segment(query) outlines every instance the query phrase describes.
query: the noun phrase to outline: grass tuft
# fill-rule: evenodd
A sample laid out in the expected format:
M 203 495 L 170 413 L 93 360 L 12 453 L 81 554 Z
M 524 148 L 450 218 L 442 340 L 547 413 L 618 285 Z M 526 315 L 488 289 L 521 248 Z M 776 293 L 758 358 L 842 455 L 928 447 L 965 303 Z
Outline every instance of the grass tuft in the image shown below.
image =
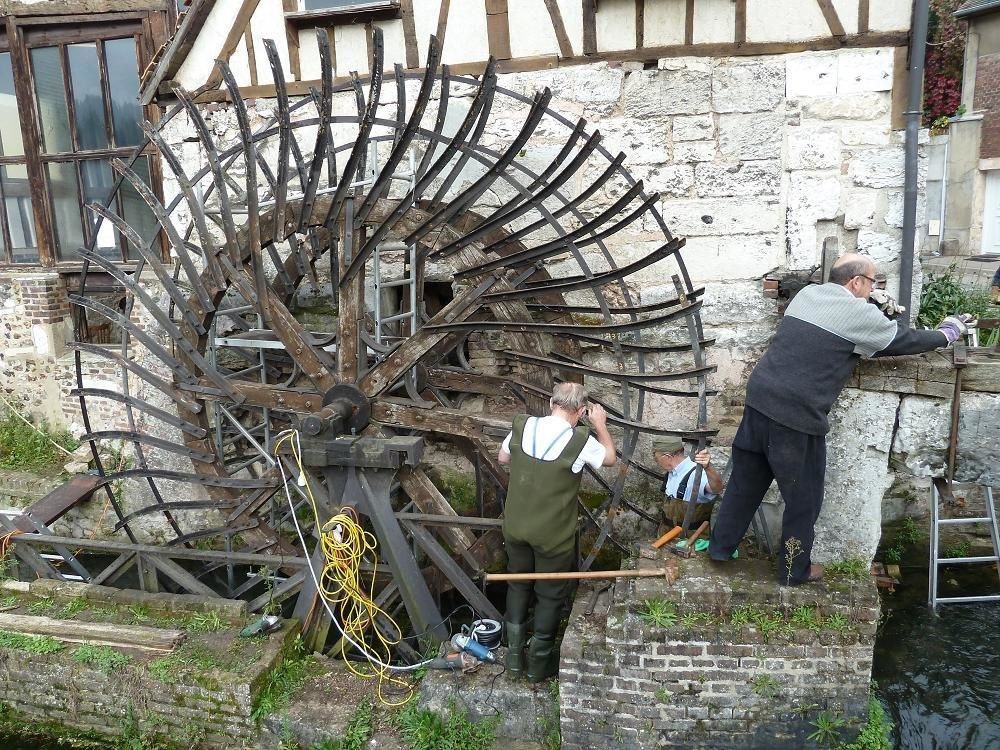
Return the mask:
M 78 445 L 67 432 L 52 429 L 44 422 L 37 426 L 29 426 L 17 415 L 10 411 L 4 411 L 0 416 L 0 468 L 39 472 L 50 469 L 66 459 L 66 455 L 53 443 L 57 444 L 67 451 L 73 451 Z
M 650 599 L 645 601 L 638 614 L 643 621 L 650 626 L 663 628 L 672 627 L 677 623 L 678 617 L 674 603 L 661 599 Z
M 64 647 L 63 643 L 49 636 L 35 636 L 5 631 L 0 631 L 0 648 L 16 649 L 35 654 L 51 654 L 61 651 Z
M 95 667 L 106 673 L 121 669 L 128 665 L 132 661 L 130 656 L 112 647 L 83 644 L 76 648 L 73 654 L 73 661 Z
M 446 719 L 434 712 L 420 708 L 411 703 L 398 715 L 396 721 L 411 750 L 487 750 L 496 744 L 496 728 L 501 720 L 499 716 L 473 723 L 469 719 L 466 713 L 458 711 L 453 700 L 449 706 L 449 714 Z

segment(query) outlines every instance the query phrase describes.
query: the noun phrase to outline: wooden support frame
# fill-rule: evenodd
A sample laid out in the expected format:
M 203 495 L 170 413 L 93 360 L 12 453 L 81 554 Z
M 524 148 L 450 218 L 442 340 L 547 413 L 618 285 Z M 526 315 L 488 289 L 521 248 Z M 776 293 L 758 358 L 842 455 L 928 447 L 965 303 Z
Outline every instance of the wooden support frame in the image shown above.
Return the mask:
M 572 58 L 574 55 L 571 43 L 562 16 L 557 0 L 544 0 L 545 5 L 550 17 L 555 35 L 560 49 L 560 56 L 564 58 Z
M 832 35 L 836 37 L 843 37 L 846 33 L 832 0 L 816 0 L 823 14 Z
M 859 0 L 858 11 L 858 19 L 857 32 L 860 34 L 868 33 L 870 29 L 870 0 Z
M 484 0 L 485 4 L 488 41 L 490 55 L 498 60 L 511 59 L 509 19 L 508 14 L 508 0 Z
M 742 44 L 746 42 L 747 38 L 747 0 L 736 0 L 735 5 L 735 23 L 734 40 L 736 44 Z
M 596 55 L 598 51 L 596 31 L 596 4 L 597 0 L 582 0 L 583 49 L 584 56 Z

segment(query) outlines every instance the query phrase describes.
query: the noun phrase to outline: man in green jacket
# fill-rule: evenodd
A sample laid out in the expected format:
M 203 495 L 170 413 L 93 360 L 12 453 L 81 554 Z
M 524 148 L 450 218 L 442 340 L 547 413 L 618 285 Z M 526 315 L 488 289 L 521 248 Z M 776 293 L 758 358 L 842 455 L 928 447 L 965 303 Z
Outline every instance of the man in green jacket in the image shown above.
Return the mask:
M 518 415 L 499 452 L 499 462 L 510 465 L 510 478 L 504 513 L 503 531 L 508 559 L 508 571 L 514 573 L 571 571 L 575 563 L 575 539 L 577 523 L 577 498 L 584 466 L 613 466 L 617 459 L 615 445 L 606 425 L 606 412 L 599 404 L 589 405 L 587 390 L 578 383 L 560 383 L 554 390 L 550 401 L 551 415 L 544 417 Z M 509 582 L 505 623 L 508 642 L 507 670 L 516 675 L 525 670 L 524 650 L 526 641 L 528 612 L 534 598 L 533 636 L 527 646 L 527 676 L 533 683 L 553 675 L 558 667 L 558 651 L 554 645 L 563 605 L 571 589 L 570 581 L 550 581 Z M 596 440 L 579 421 L 586 415 L 596 434 Z

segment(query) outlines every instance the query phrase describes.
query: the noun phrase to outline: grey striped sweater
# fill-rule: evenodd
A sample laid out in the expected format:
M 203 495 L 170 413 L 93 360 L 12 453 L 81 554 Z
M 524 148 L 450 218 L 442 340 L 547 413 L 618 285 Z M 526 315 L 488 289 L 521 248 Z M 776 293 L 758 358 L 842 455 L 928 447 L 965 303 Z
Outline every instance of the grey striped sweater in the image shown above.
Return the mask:
M 915 354 L 948 345 L 946 337 L 940 331 L 918 331 L 902 327 L 884 317 L 876 306 L 854 296 L 843 286 L 827 283 L 808 286 L 799 292 L 788 307 L 769 348 L 754 370 L 748 382 L 746 404 L 781 424 L 807 434 L 824 435 L 829 431 L 828 413 L 861 357 Z

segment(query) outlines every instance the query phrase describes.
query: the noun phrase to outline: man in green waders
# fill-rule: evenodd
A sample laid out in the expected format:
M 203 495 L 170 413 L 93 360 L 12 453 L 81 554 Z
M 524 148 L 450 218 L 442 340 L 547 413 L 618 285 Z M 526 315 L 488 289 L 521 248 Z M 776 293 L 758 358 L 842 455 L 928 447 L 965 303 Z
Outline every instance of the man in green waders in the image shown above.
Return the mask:
M 577 498 L 584 466 L 613 466 L 616 462 L 616 448 L 606 425 L 606 412 L 599 404 L 589 405 L 587 390 L 578 383 L 563 383 L 556 386 L 550 401 L 551 413 L 548 417 L 517 416 L 499 452 L 499 461 L 511 467 L 503 526 L 509 573 L 571 571 L 576 561 Z M 516 676 L 526 670 L 529 680 L 537 682 L 554 674 L 558 668 L 558 651 L 554 645 L 563 605 L 571 590 L 571 581 L 548 580 L 532 582 L 509 582 L 505 626 L 509 648 L 506 663 L 507 670 Z M 528 613 L 534 598 L 533 635 L 524 654 Z M 586 415 L 597 436 L 595 440 L 586 426 L 577 425 Z

